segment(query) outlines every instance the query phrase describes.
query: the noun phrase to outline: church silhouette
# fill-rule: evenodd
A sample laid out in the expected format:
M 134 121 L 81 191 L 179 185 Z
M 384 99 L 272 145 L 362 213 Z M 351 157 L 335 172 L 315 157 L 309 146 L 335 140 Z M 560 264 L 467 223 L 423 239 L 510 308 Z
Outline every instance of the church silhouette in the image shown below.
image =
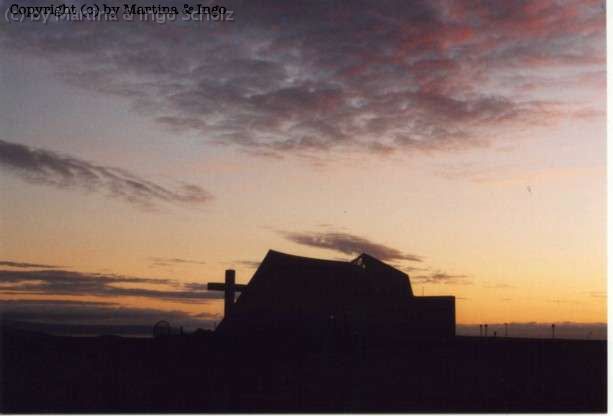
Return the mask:
M 248 284 L 235 284 L 235 270 L 226 270 L 226 283 L 208 283 L 208 290 L 223 290 L 225 294 L 224 318 L 217 327 L 217 332 L 226 335 L 288 335 L 314 337 L 325 335 L 376 336 L 399 334 L 417 337 L 431 337 L 446 338 L 455 336 L 455 296 L 414 296 L 408 275 L 367 254 L 362 254 L 350 262 L 326 260 L 296 256 L 270 250 L 261 263 Z M 242 293 L 235 302 L 236 292 Z

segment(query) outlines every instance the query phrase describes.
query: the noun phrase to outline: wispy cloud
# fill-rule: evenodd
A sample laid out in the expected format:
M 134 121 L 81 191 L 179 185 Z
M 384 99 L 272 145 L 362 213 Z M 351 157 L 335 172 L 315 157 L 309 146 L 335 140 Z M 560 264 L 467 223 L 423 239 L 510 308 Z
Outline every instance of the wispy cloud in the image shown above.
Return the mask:
M 0 261 L 0 266 L 18 268 L 44 268 L 49 269 L 58 268 L 62 266 L 57 266 L 44 264 L 30 263 L 24 262 L 2 261 Z
M 411 282 L 419 284 L 435 284 L 458 285 L 463 285 L 472 284 L 471 277 L 466 275 L 450 274 L 438 271 L 429 274 L 413 276 L 411 278 Z
M 399 267 L 399 268 L 408 273 L 417 272 L 425 272 L 429 270 L 429 268 L 427 267 L 420 267 L 406 266 L 402 266 L 404 267 Z
M 234 263 L 246 268 L 251 269 L 257 269 L 262 261 L 244 260 L 236 260 Z
M 151 265 L 158 267 L 165 267 L 175 265 L 205 265 L 206 263 L 205 261 L 201 261 L 193 260 L 178 258 L 154 257 L 150 257 Z
M 227 2 L 242 17 L 241 26 L 211 22 L 204 32 L 200 23 L 154 25 L 136 22 L 114 25 L 94 21 L 77 31 L 69 24 L 38 25 L 34 31 L 31 24 L 5 25 L 0 32 L 0 44 L 8 53 L 30 55 L 54 63 L 64 82 L 99 93 L 119 96 L 131 102 L 134 109 L 176 132 L 192 132 L 212 143 L 231 145 L 254 154 L 269 155 L 369 152 L 380 154 L 416 152 L 451 152 L 490 144 L 499 126 L 517 126 L 604 114 L 604 106 L 571 98 L 555 101 L 542 92 L 544 88 L 569 88 L 568 78 L 591 80 L 580 88 L 602 89 L 605 85 L 605 12 L 600 1 L 528 2 L 450 1 L 386 1 L 383 5 L 364 1 L 347 10 L 321 2 L 309 2 L 307 14 L 303 3 L 263 2 Z M 521 68 L 521 78 L 509 78 L 509 69 Z M 573 77 L 559 75 L 564 70 Z
M 108 196 L 120 199 L 141 208 L 152 208 L 161 202 L 174 204 L 199 205 L 209 202 L 212 198 L 210 194 L 199 186 L 190 184 L 183 184 L 173 187 L 167 187 L 142 178 L 124 169 L 100 165 L 43 149 L 37 149 L 18 144 L 0 140 L 0 169 L 31 183 L 51 186 L 59 188 L 75 188 L 91 192 L 105 192 Z
M 126 276 L 110 274 L 86 273 L 54 269 L 50 270 L 24 271 L 0 270 L 0 293 L 15 295 L 82 295 L 116 297 L 124 296 L 141 297 L 187 302 L 205 302 L 211 299 L 219 299 L 223 294 L 206 291 L 204 287 L 190 287 L 189 284 L 183 286 L 183 290 L 163 289 L 150 289 L 145 287 L 151 285 L 175 288 L 182 286 L 177 281 L 170 279 L 162 279 Z M 135 285 L 141 285 L 144 287 L 125 287 L 125 284 Z
M 185 290 L 198 292 L 207 290 L 207 283 L 189 282 L 191 283 L 185 283 L 183 286 Z M 209 292 L 212 293 L 220 293 L 218 292 Z
M 401 251 L 397 249 L 381 244 L 376 243 L 365 238 L 347 233 L 329 231 L 331 232 L 280 232 L 286 239 L 297 244 L 336 251 L 348 255 L 358 255 L 362 253 L 367 253 L 383 261 L 408 261 L 421 262 L 423 257 Z

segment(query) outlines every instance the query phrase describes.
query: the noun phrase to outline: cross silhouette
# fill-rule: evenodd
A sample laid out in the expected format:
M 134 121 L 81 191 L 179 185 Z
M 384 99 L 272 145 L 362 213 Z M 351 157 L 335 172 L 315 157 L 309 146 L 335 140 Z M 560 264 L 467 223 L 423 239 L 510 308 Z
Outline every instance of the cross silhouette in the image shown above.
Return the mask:
M 232 307 L 234 303 L 235 297 L 236 292 L 241 292 L 245 289 L 247 285 L 243 284 L 235 284 L 235 270 L 230 270 L 225 271 L 225 283 L 218 283 L 212 282 L 207 284 L 207 289 L 210 290 L 220 291 L 224 291 L 224 317 L 228 317 L 231 315 Z

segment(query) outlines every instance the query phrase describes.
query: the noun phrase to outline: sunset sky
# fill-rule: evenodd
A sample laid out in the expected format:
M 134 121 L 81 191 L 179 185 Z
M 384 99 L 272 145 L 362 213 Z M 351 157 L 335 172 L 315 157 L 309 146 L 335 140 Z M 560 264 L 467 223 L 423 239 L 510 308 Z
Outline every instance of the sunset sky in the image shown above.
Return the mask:
M 219 22 L 48 22 L 0 23 L 0 298 L 5 319 L 81 323 L 153 323 L 162 316 L 179 325 L 210 327 L 222 317 L 221 294 L 204 290 L 205 282 L 222 281 L 225 268 L 236 268 L 238 281 L 246 284 L 268 249 L 313 257 L 350 260 L 365 251 L 408 273 L 416 295 L 456 295 L 457 324 L 550 322 L 597 323 L 606 322 L 606 105 L 605 5 L 603 1 L 540 1 L 246 2 L 219 3 L 233 11 L 233 21 Z M 12 2 L 0 0 L 2 14 Z

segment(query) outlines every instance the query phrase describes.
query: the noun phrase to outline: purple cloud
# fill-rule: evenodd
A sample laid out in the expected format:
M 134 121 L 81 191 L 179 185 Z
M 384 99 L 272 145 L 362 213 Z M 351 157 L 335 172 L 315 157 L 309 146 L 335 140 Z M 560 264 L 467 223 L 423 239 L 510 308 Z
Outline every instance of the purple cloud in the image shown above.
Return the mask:
M 147 22 L 89 22 L 76 30 L 73 23 L 30 24 L 4 25 L 0 30 L 0 46 L 6 53 L 32 55 L 53 63 L 64 82 L 98 93 L 120 96 L 132 103 L 133 109 L 175 132 L 193 132 L 209 143 L 233 146 L 253 154 L 279 157 L 289 154 L 319 156 L 327 153 L 366 152 L 381 154 L 416 152 L 451 152 L 490 144 L 499 126 L 517 126 L 604 114 L 603 108 L 588 102 L 546 99 L 540 88 L 565 88 L 574 81 L 558 76 L 559 69 L 573 70 L 573 79 L 591 79 L 580 87 L 603 88 L 605 80 L 605 15 L 601 1 L 522 2 L 414 1 L 357 2 L 343 7 L 325 2 L 236 2 L 225 5 L 235 11 L 236 22 L 181 23 L 151 24 Z M 509 70 L 522 71 L 522 77 L 510 77 Z
M 302 245 L 331 250 L 349 255 L 358 255 L 362 253 L 366 253 L 375 257 L 383 261 L 408 261 L 421 262 L 422 258 L 416 255 L 404 252 L 394 248 L 381 244 L 373 242 L 365 238 L 347 233 L 329 231 L 331 232 L 282 232 L 282 235 L 288 240 L 298 244 Z
M 48 150 L 31 148 L 23 145 L 0 140 L 0 168 L 30 183 L 46 185 L 61 188 L 75 188 L 88 191 L 102 191 L 112 197 L 120 199 L 142 208 L 153 208 L 161 202 L 176 204 L 197 205 L 209 202 L 212 198 L 210 194 L 199 186 L 190 184 L 182 184 L 172 187 L 167 187 L 143 178 L 123 169 L 99 165 L 69 156 L 56 153 Z

